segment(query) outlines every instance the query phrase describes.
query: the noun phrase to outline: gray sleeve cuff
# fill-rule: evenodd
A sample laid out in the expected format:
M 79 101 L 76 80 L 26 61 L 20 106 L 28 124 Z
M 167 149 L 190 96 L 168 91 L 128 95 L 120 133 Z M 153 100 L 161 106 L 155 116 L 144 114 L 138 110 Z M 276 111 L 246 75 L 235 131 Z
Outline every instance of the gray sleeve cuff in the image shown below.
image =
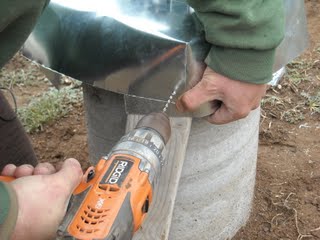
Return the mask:
M 223 75 L 232 79 L 255 84 L 264 84 L 268 82 L 272 79 L 272 70 L 274 62 L 275 53 L 275 49 L 265 50 L 242 49 L 226 48 L 216 46 L 212 46 L 210 51 L 206 59 L 206 64 L 215 71 Z
M 10 240 L 11 235 L 13 232 L 17 221 L 18 211 L 18 203 L 15 191 L 14 190 L 9 183 L 0 182 L 0 239 L 3 240 Z

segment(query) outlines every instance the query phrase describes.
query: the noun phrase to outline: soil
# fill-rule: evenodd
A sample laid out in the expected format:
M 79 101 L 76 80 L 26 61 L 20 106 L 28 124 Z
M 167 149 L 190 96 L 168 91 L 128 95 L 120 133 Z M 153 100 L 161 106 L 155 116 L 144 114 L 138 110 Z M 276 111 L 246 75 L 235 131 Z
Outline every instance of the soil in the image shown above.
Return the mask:
M 278 97 L 281 101 L 274 104 L 264 104 L 262 110 L 259 149 L 255 193 L 251 215 L 246 225 L 236 235 L 232 240 L 269 239 L 320 239 L 320 117 L 320 113 L 312 112 L 305 99 L 300 93 L 304 92 L 313 95 L 320 91 L 320 6 L 320 2 L 316 0 L 308 0 L 306 5 L 310 38 L 310 47 L 298 60 L 308 63 L 308 69 L 299 69 L 305 79 L 298 84 L 293 84 L 288 74 L 284 77 L 281 85 L 268 90 L 268 95 Z M 55 164 L 69 157 L 77 158 L 82 164 L 84 170 L 88 167 L 88 155 L 85 116 L 83 106 L 76 106 L 73 111 L 63 118 L 53 123 L 49 123 L 42 131 L 30 134 L 35 150 L 40 161 L 48 161 Z M 6 67 L 7 70 L 25 69 L 31 73 L 39 84 L 28 86 L 14 87 L 14 92 L 18 100 L 18 107 L 27 104 L 29 99 L 37 96 L 40 92 L 48 89 L 49 84 L 41 73 L 35 73 L 34 66 L 20 56 L 16 56 Z M 292 112 L 285 116 L 286 112 Z
M 301 95 L 302 91 L 312 94 L 320 91 L 320 47 L 320 31 L 319 21 L 320 1 L 306 1 L 308 25 L 308 31 L 310 35 L 310 48 L 298 59 L 306 61 L 312 66 L 304 76 L 306 80 L 299 84 L 297 88 L 290 83 L 290 77 L 286 76 L 281 84 L 282 88 L 270 89 L 268 93 L 290 102 L 290 107 L 283 102 L 272 106 L 268 105 L 263 107 L 263 114 L 261 120 L 256 186 L 252 212 L 249 220 L 233 239 L 237 240 L 258 239 L 298 239 L 320 239 L 320 122 L 320 114 L 311 113 L 308 108 L 301 107 L 301 112 L 304 119 L 299 121 L 292 119 L 293 124 L 285 121 L 280 117 L 286 110 L 304 104 L 305 100 Z

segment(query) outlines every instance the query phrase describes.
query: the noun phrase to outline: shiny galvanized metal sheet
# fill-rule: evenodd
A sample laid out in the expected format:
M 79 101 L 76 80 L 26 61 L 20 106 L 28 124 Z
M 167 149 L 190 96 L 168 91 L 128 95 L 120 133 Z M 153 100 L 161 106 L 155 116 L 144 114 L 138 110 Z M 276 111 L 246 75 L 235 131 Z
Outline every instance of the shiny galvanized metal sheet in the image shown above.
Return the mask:
M 194 19 L 193 11 L 184 1 L 174 0 L 169 1 L 159 0 L 140 1 L 136 0 L 67 0 L 52 0 L 25 44 L 23 50 L 24 55 L 42 65 L 47 71 L 51 71 L 50 78 L 57 85 L 59 81 L 59 74 L 63 74 L 91 85 L 125 95 L 126 107 L 127 111 L 131 113 L 148 113 L 152 111 L 161 111 L 172 92 L 177 91 L 173 103 L 179 95 L 194 85 L 201 77 L 205 66 L 203 62 L 211 46 L 204 40 L 204 36 Z M 307 41 L 304 9 L 302 0 L 296 1 L 285 0 L 287 8 L 287 36 L 283 43 L 278 50 L 275 71 L 281 68 L 295 57 L 305 48 Z M 210 103 L 190 115 L 194 116 L 204 116 L 210 114 Z M 178 115 L 172 103 L 168 110 L 169 115 Z
M 284 0 L 285 12 L 285 26 L 286 30 L 285 33 L 285 37 L 278 48 L 277 47 L 276 55 L 275 59 L 274 72 L 278 71 L 280 69 L 295 58 L 299 56 L 308 46 L 308 42 L 309 38 L 307 28 L 307 21 L 306 17 L 304 1 L 302 0 L 294 0 L 296 1 L 288 0 Z

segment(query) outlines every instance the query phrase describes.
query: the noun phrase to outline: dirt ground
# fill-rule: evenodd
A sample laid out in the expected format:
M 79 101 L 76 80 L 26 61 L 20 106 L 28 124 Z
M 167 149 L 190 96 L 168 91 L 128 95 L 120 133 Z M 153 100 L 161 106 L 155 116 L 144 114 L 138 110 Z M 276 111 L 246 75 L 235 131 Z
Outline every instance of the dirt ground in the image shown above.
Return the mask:
M 257 174 L 254 202 L 250 218 L 247 223 L 232 240 L 269 239 L 298 239 L 320 239 L 320 112 L 316 112 L 317 106 L 308 101 L 306 96 L 314 96 L 320 89 L 320 0 L 310 0 L 306 2 L 309 32 L 310 36 L 310 48 L 291 67 L 298 71 L 295 75 L 288 73 L 283 79 L 280 86 L 269 89 L 268 93 L 262 108 Z M 37 155 L 40 161 L 48 161 L 56 163 L 70 157 L 74 157 L 81 161 L 84 169 L 88 166 L 88 153 L 84 111 L 82 105 L 77 105 L 68 115 L 57 121 L 46 126 L 42 131 L 30 134 Z M 17 56 L 6 66 L 6 71 L 12 70 L 23 69 L 28 76 L 33 76 L 33 80 L 39 83 L 26 86 L 18 86 L 13 89 L 18 101 L 18 107 L 27 104 L 30 99 L 35 97 L 49 88 L 49 83 L 43 80 L 43 75 L 21 57 Z
M 298 60 L 303 62 L 302 66 L 308 65 L 308 67 L 300 69 L 303 79 L 301 83 L 294 87 L 288 74 L 281 83 L 282 87 L 269 90 L 268 95 L 279 97 L 279 101 L 273 104 L 264 105 L 261 121 L 256 187 L 252 213 L 246 226 L 242 228 L 234 238 L 234 240 L 265 239 L 271 240 L 276 239 L 320 239 L 320 120 L 320 114 L 311 112 L 309 106 L 305 106 L 305 100 L 300 94 L 304 92 L 312 94 L 320 91 L 320 5 L 319 0 L 306 1 L 309 35 L 310 33 L 310 47 Z M 293 119 L 288 119 L 291 123 L 284 121 L 285 116 Z M 282 113 L 292 113 L 286 115 Z

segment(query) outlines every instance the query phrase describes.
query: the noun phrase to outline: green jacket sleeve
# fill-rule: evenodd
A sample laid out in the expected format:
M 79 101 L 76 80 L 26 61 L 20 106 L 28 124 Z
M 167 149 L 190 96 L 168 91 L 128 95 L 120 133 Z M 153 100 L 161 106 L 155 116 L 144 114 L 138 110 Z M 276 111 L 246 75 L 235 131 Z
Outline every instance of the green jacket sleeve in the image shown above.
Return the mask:
M 284 19 L 283 0 L 187 0 L 190 6 L 194 8 L 197 18 L 200 22 L 204 32 L 207 41 L 212 44 L 211 49 L 206 59 L 207 65 L 217 72 L 232 79 L 253 83 L 262 84 L 271 80 L 272 76 L 272 69 L 274 62 L 275 50 L 282 40 L 284 35 Z
M 1 0 L 0 3 L 0 69 L 20 48 L 32 30 L 39 16 L 49 0 Z
M 3 240 L 9 240 L 11 235 L 13 231 L 17 220 L 18 210 L 18 204 L 17 200 L 16 195 L 13 189 L 9 184 L 2 182 L 0 182 L 0 239 Z

